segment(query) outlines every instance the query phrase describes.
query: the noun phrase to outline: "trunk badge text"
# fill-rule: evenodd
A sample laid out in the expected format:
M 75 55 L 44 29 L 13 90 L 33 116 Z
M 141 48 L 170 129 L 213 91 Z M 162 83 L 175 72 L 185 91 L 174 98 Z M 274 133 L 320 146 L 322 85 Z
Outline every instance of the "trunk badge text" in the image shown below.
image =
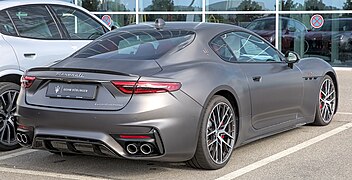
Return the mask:
M 80 73 L 71 73 L 57 72 L 56 75 L 57 76 L 73 77 L 77 77 L 82 78 L 84 77 L 84 74 Z

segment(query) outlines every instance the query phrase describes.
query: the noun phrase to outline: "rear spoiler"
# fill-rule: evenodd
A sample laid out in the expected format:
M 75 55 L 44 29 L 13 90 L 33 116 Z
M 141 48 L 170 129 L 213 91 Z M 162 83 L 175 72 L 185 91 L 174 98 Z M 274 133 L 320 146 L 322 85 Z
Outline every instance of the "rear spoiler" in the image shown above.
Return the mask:
M 90 69 L 72 68 L 65 68 L 47 67 L 36 67 L 38 68 L 33 68 L 28 70 L 27 72 L 31 72 L 46 71 L 69 71 L 80 72 L 97 73 L 108 74 L 115 75 L 130 76 L 134 76 L 136 75 L 130 74 L 119 72 L 111 71 L 95 69 Z

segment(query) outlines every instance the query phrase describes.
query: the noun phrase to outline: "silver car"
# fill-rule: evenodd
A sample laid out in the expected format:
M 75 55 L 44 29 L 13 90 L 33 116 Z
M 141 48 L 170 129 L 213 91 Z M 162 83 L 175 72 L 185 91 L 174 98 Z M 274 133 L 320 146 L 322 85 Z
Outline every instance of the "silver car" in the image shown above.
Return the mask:
M 31 69 L 24 76 L 17 109 L 18 121 L 17 136 L 21 145 L 31 148 L 42 149 L 56 153 L 75 153 L 143 160 L 176 161 L 185 161 L 192 167 L 207 169 L 217 169 L 225 166 L 235 148 L 252 141 L 306 124 L 326 125 L 330 123 L 336 111 L 338 92 L 335 72 L 329 64 L 319 58 L 307 58 L 299 59 L 298 55 L 292 52 L 285 56 L 262 38 L 250 31 L 233 25 L 204 23 L 166 23 L 165 27 L 161 19 L 155 25 L 145 24 L 123 27 L 118 31 L 109 32 L 91 43 L 68 58 L 49 67 Z
M 53 1 L 45 2 L 37 0 L 30 1 L 12 0 L 10 1 L 0 1 L 0 52 L 1 56 L 0 61 L 0 150 L 10 150 L 19 147 L 16 140 L 13 114 L 16 108 L 16 100 L 20 87 L 20 78 L 24 71 L 30 68 L 47 65 L 54 61 L 63 59 L 101 35 L 111 30 L 101 20 L 84 9 L 73 4 L 60 1 Z

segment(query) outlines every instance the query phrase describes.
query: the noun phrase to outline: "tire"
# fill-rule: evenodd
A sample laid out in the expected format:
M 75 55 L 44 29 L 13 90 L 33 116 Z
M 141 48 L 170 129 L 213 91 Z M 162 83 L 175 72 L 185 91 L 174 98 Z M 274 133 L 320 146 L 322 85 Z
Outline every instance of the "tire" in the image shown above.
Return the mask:
M 18 95 L 20 90 L 20 86 L 16 84 L 9 82 L 0 82 L 0 151 L 6 151 L 15 149 L 20 147 L 20 146 L 17 141 L 16 137 L 15 120 L 14 114 L 16 110 L 16 103 Z
M 337 99 L 336 95 L 336 90 L 335 85 L 331 77 L 327 75 L 325 75 L 320 84 L 318 98 L 318 102 L 316 106 L 316 110 L 315 119 L 313 123 L 313 125 L 324 126 L 329 124 L 332 120 L 335 113 Z
M 213 170 L 219 169 L 225 166 L 228 162 L 230 158 L 233 151 L 236 139 L 237 132 L 236 127 L 236 120 L 237 116 L 230 102 L 225 98 L 221 96 L 215 95 L 211 99 L 207 105 L 204 114 L 202 118 L 201 127 L 199 135 L 198 140 L 196 151 L 194 157 L 190 160 L 185 163 L 194 168 Z M 218 117 L 224 120 L 213 121 Z M 216 124 L 222 124 L 219 126 Z M 225 135 L 224 131 L 227 133 Z

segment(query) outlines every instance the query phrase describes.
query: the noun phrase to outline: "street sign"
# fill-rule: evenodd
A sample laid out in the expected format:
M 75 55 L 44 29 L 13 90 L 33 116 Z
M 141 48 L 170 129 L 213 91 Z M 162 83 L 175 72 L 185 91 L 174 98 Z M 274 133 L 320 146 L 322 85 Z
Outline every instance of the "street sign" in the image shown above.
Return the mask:
M 112 22 L 111 16 L 107 15 L 105 15 L 102 17 L 102 21 L 108 25 L 109 26 L 111 26 Z
M 310 22 L 312 27 L 317 29 L 322 27 L 324 23 L 324 19 L 321 15 L 317 14 L 315 16 L 314 14 L 311 18 Z

